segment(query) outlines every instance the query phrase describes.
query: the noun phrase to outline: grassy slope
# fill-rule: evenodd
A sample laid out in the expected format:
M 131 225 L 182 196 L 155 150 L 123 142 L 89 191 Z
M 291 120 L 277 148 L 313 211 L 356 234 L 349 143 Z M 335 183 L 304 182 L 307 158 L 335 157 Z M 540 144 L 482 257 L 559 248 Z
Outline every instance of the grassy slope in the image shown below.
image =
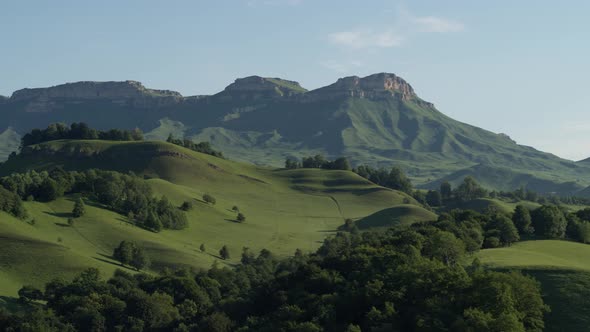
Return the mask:
M 432 221 L 437 219 L 437 215 L 425 209 L 415 205 L 404 204 L 379 211 L 371 215 L 356 221 L 358 228 L 362 230 L 373 228 L 387 228 L 399 225 L 409 225 L 416 222 L 427 221 Z
M 538 279 L 541 283 L 545 302 L 551 307 L 552 312 L 546 316 L 546 331 L 587 331 L 590 323 L 590 262 L 586 259 L 590 254 L 590 245 L 565 241 L 549 240 L 521 242 L 507 248 L 487 249 L 480 252 L 477 256 L 481 259 L 482 263 L 494 268 L 507 269 L 520 269 Z
M 229 264 L 239 260 L 242 247 L 246 246 L 256 251 L 266 248 L 280 255 L 291 255 L 297 247 L 307 251 L 313 250 L 347 218 L 359 218 L 403 202 L 405 194 L 376 186 L 351 172 L 303 169 L 297 170 L 273 170 L 216 158 L 162 142 L 124 142 L 85 141 L 79 142 L 57 141 L 34 147 L 37 152 L 12 160 L 0 167 L 0 173 L 5 174 L 20 168 L 39 168 L 61 165 L 69 169 L 97 167 L 121 170 L 129 169 L 139 174 L 161 177 L 148 180 L 157 195 L 166 195 L 174 204 L 179 205 L 186 200 L 194 201 L 194 209 L 188 213 L 190 228 L 180 231 L 167 231 L 157 234 L 128 225 L 124 217 L 96 206 L 87 206 L 87 215 L 77 220 L 74 228 L 65 225 L 73 206 L 73 197 L 62 198 L 50 203 L 25 202 L 26 207 L 36 222 L 34 226 L 5 216 L 0 216 L 0 236 L 6 249 L 0 253 L 0 294 L 14 295 L 19 286 L 24 283 L 39 285 L 56 276 L 68 277 L 88 266 L 98 266 L 108 275 L 117 267 L 108 257 L 116 245 L 124 239 L 137 241 L 148 250 L 155 269 L 172 266 L 210 267 L 221 245 L 227 244 L 232 255 Z M 235 213 L 230 210 L 236 204 L 248 219 L 244 224 L 234 223 Z M 217 197 L 217 205 L 211 206 L 199 200 L 205 192 Z M 203 242 L 212 255 L 200 253 L 198 248 Z

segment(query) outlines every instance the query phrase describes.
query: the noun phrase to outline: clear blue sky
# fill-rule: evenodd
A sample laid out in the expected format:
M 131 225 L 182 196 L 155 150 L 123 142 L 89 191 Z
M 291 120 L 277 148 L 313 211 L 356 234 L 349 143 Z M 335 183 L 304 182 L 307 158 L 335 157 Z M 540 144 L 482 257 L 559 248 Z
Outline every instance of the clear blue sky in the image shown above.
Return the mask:
M 12 1 L 0 2 L 0 94 L 7 95 L 22 87 L 40 87 L 81 80 L 139 80 L 149 87 L 176 90 L 186 95 L 216 93 L 237 78 L 254 74 L 296 80 L 310 90 L 350 75 L 366 75 L 377 72 L 394 72 L 409 81 L 422 98 L 434 103 L 440 111 L 456 119 L 497 132 L 507 133 L 520 144 L 530 145 L 569 159 L 590 157 L 590 96 L 588 92 L 590 76 L 590 1 L 458 1 L 424 0 L 388 1 L 257 0 L 180 1 L 116 0 L 86 1 Z

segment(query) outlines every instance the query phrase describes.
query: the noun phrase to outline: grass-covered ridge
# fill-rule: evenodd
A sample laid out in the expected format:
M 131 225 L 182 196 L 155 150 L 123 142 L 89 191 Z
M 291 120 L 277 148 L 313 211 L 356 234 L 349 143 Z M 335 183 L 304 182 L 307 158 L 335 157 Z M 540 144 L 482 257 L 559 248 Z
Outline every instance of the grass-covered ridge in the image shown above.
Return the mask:
M 226 263 L 236 263 L 243 246 L 256 251 L 265 248 L 280 256 L 292 255 L 297 248 L 307 251 L 314 250 L 348 218 L 357 219 L 406 201 L 415 202 L 409 195 L 378 186 L 351 172 L 314 169 L 283 170 L 260 167 L 223 159 L 200 153 L 170 143 L 149 141 L 119 142 L 95 140 L 57 140 L 27 147 L 23 153 L 0 166 L 0 175 L 6 175 L 31 169 L 48 170 L 58 165 L 67 170 L 80 170 L 96 168 L 126 172 L 130 171 L 144 177 L 157 198 L 164 194 L 175 207 L 186 201 L 192 202 L 193 208 L 185 212 L 188 220 L 188 229 L 156 233 L 130 225 L 125 217 L 87 199 L 86 213 L 71 226 L 66 224 L 78 196 L 69 195 L 48 203 L 23 202 L 30 217 L 24 222 L 4 214 L 0 218 L 0 236 L 5 244 L 0 263 L 3 267 L 0 285 L 0 294 L 15 295 L 17 289 L 25 283 L 31 283 L 38 286 L 56 276 L 69 277 L 86 267 L 98 267 L 108 275 L 119 265 L 110 256 L 114 248 L 123 240 L 134 241 L 143 247 L 151 258 L 153 271 L 169 267 L 208 267 L 216 260 L 217 252 L 223 245 L 227 245 L 232 256 Z M 244 223 L 237 223 L 234 205 L 248 218 Z M 206 193 L 216 198 L 216 205 L 205 203 L 202 198 Z M 23 251 L 32 254 L 25 259 L 20 256 Z M 207 250 L 203 253 L 198 249 L 202 243 Z M 44 263 L 34 265 L 39 260 Z

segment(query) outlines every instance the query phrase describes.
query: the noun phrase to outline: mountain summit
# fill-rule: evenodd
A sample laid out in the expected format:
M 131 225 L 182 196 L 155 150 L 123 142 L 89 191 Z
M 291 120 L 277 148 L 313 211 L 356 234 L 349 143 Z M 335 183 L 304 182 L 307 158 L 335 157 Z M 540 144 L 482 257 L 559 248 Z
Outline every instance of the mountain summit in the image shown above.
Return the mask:
M 415 96 L 413 88 L 404 80 L 395 74 L 387 73 L 380 73 L 361 78 L 357 76 L 353 76 L 341 78 L 331 85 L 314 90 L 308 94 L 318 96 L 328 96 L 333 98 L 350 97 L 368 98 L 394 96 L 398 95 L 404 100 L 409 100 Z
M 319 153 L 330 157 L 347 156 L 352 163 L 389 167 L 394 164 L 403 167 L 416 183 L 424 187 L 437 186 L 443 179 L 455 183 L 467 175 L 474 175 L 487 187 L 503 190 L 514 189 L 523 186 L 541 192 L 573 193 L 590 184 L 590 163 L 576 163 L 517 144 L 504 134 L 497 134 L 451 119 L 417 96 L 410 84 L 395 74 L 380 73 L 364 77 L 353 76 L 341 78 L 331 85 L 308 91 L 296 82 L 283 79 L 252 76 L 238 79 L 220 92 L 211 96 L 184 97 L 174 91 L 150 89 L 135 81 L 115 82 L 78 82 L 47 88 L 19 90 L 0 104 L 0 131 L 12 127 L 10 134 L 0 136 L 12 138 L 0 141 L 0 152 L 18 148 L 13 132 L 21 135 L 36 127 L 44 127 L 53 122 L 85 122 L 98 129 L 120 128 L 124 129 L 141 128 L 149 139 L 165 139 L 169 134 L 198 141 L 208 141 L 230 158 L 259 164 L 281 166 L 287 157 L 298 158 Z

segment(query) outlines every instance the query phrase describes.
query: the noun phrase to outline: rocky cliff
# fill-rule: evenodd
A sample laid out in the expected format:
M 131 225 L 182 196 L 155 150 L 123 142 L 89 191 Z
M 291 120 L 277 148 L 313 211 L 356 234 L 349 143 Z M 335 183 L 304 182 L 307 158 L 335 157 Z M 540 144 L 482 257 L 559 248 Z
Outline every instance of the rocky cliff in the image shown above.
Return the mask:
M 168 90 L 159 90 L 149 89 L 145 87 L 139 82 L 135 81 L 113 82 L 101 82 L 86 81 L 82 82 L 69 83 L 46 88 L 22 89 L 14 92 L 8 102 L 21 103 L 25 104 L 24 111 L 29 112 L 48 112 L 58 107 L 60 103 L 67 102 L 75 102 L 97 100 L 107 100 L 114 104 L 124 104 L 135 107 L 156 107 L 173 104 L 179 102 L 183 98 L 181 94 L 177 92 Z
M 328 86 L 314 90 L 307 94 L 306 97 L 312 100 L 325 99 L 333 99 L 345 97 L 374 98 L 392 96 L 399 96 L 403 100 L 410 100 L 416 96 L 412 87 L 405 81 L 394 74 L 386 73 L 378 73 L 363 78 L 356 76 L 352 76 L 338 79 L 338 81 Z

